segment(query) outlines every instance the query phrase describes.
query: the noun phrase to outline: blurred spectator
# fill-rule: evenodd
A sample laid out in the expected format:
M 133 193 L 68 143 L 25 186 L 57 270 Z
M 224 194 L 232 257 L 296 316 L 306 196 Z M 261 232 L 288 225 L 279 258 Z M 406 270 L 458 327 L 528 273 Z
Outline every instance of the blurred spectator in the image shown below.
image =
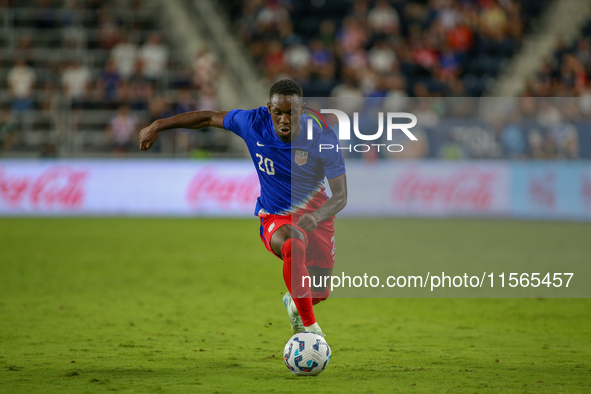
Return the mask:
M 581 37 L 577 44 L 577 48 L 575 54 L 576 58 L 585 66 L 585 70 L 588 74 L 591 70 L 591 46 L 588 37 Z
M 331 95 L 350 105 L 356 101 L 348 97 L 377 96 L 388 111 L 415 111 L 421 117 L 421 125 L 429 124 L 437 130 L 426 129 L 425 138 L 431 156 L 480 158 L 466 138 L 438 130 L 452 116 L 467 122 L 474 118 L 475 102 L 459 100 L 442 104 L 436 97 L 481 95 L 503 62 L 519 46 L 528 14 L 519 8 L 526 0 L 419 0 L 415 1 L 365 0 L 345 2 L 300 2 L 277 0 L 220 0 L 235 3 L 239 9 L 237 23 L 240 37 L 268 78 L 292 77 L 301 82 L 307 95 L 320 97 Z M 144 116 L 166 116 L 193 109 L 218 109 L 216 82 L 219 67 L 213 54 L 205 49 L 196 54 L 193 65 L 174 65 L 173 79 L 167 79 L 168 48 L 157 34 L 150 36 L 140 51 L 128 37 L 142 37 L 151 26 L 139 12 L 131 21 L 110 3 L 99 0 L 32 0 L 39 3 L 32 22 L 43 30 L 30 33 L 12 32 L 18 40 L 15 50 L 29 72 L 15 72 L 16 83 L 10 82 L 12 71 L 6 73 L 15 116 L 20 108 L 39 108 L 33 116 L 24 116 L 19 127 L 25 131 L 33 118 L 37 129 L 71 127 L 56 122 L 46 127 L 40 120 L 43 112 L 59 120 L 64 96 L 87 111 L 117 108 L 121 102 L 128 103 L 131 111 L 146 111 Z M 525 95 L 514 118 L 500 120 L 485 132 L 504 148 L 504 158 L 570 159 L 585 156 L 586 126 L 591 114 L 591 44 L 591 22 L 583 34 L 571 43 L 559 41 L 555 55 L 545 61 L 540 72 L 529 81 Z M 106 62 L 102 55 L 89 57 L 87 68 L 78 61 L 64 69 L 61 81 L 65 95 L 60 94 L 55 62 L 44 53 L 62 54 L 61 42 L 48 40 L 50 48 L 43 47 L 46 40 L 39 40 L 40 35 L 49 34 L 47 27 L 62 28 L 63 46 L 69 49 L 110 48 L 110 61 Z M 174 137 L 171 152 L 189 149 L 197 140 L 179 141 Z M 136 10 L 142 1 L 129 0 L 117 3 L 117 7 Z M 410 96 L 427 97 L 428 107 L 413 107 Z M 425 146 L 414 152 L 408 149 L 400 157 L 421 157 Z M 562 95 L 562 102 L 532 98 Z M 565 105 L 568 96 L 582 96 L 581 100 Z M 26 91 L 24 105 L 16 91 Z M 104 128 L 107 119 L 99 119 L 99 129 Z M 93 95 L 87 94 L 89 85 L 95 87 Z M 131 29 L 132 33 L 121 34 L 121 28 Z M 85 130 L 96 128 L 94 119 Z M 23 6 L 17 1 L 12 1 L 11 6 Z M 180 89 L 177 96 L 171 89 Z M 154 97 L 157 86 L 159 97 Z
M 118 110 L 116 115 L 111 119 L 105 131 L 106 131 L 109 141 L 114 152 L 119 155 L 123 155 L 128 152 L 132 145 L 132 140 L 135 140 L 135 134 L 138 130 L 138 119 L 130 113 L 130 107 L 127 105 L 121 105 Z
M 560 159 L 580 159 L 579 152 L 579 142 L 577 134 L 572 134 L 570 138 L 566 142 L 561 151 Z
M 542 99 L 538 100 L 539 106 L 536 119 L 537 121 L 546 126 L 559 124 L 561 122 L 562 118 L 560 111 L 547 100 Z
M 530 157 L 534 159 L 546 159 L 545 154 L 543 148 L 543 137 L 540 131 L 535 129 L 529 131 L 528 136 L 528 141 L 530 149 Z
M 140 48 L 138 55 L 139 58 L 143 64 L 143 76 L 150 81 L 157 81 L 162 79 L 168 65 L 168 50 L 167 45 L 163 44 L 161 35 L 157 33 L 152 33 L 145 44 Z
M 334 59 L 331 51 L 329 51 L 323 41 L 319 39 L 314 39 L 310 41 L 308 46 L 310 51 L 310 63 L 312 68 L 316 71 L 321 68 L 328 65 L 333 65 Z
M 108 12 L 102 12 L 100 16 L 99 25 L 99 44 L 102 49 L 110 50 L 117 44 L 119 36 L 119 27 L 116 19 L 113 15 Z
M 216 81 L 218 72 L 217 67 L 217 61 L 215 55 L 208 50 L 208 48 L 202 48 L 196 55 L 193 64 L 193 84 L 195 88 L 200 88 L 206 86 L 215 86 L 215 81 Z
M 449 81 L 454 79 L 459 76 L 460 70 L 461 72 L 459 58 L 449 47 L 445 46 L 442 50 L 439 56 L 439 71 L 438 75 L 442 81 Z
M 382 0 L 376 1 L 376 3 L 374 8 L 368 13 L 367 18 L 369 26 L 375 33 L 382 36 L 398 34 L 399 24 L 399 16 L 395 9 L 391 7 L 388 1 Z
M 213 54 L 205 49 L 195 57 L 194 71 L 191 64 L 183 64 L 175 57 L 171 73 L 172 79 L 167 78 L 169 50 L 159 33 L 154 30 L 157 18 L 148 2 L 141 0 L 123 0 L 119 2 L 107 2 L 99 0 L 0 0 L 0 6 L 9 17 L 5 30 L 6 53 L 0 55 L 0 63 L 4 65 L 5 91 L 14 118 L 18 121 L 20 130 L 48 131 L 63 141 L 73 142 L 62 146 L 52 145 L 48 152 L 58 150 L 67 154 L 84 152 L 88 148 L 95 151 L 105 148 L 91 134 L 97 130 L 104 130 L 108 123 L 121 125 L 120 116 L 111 123 L 107 112 L 118 108 L 124 102 L 138 118 L 148 117 L 157 87 L 160 97 L 167 96 L 163 105 L 167 109 L 158 118 L 174 114 L 169 100 L 175 103 L 175 109 L 181 111 L 217 107 L 217 85 L 218 65 Z M 272 27 L 274 34 L 282 34 L 281 39 L 288 40 L 293 31 L 286 23 L 288 15 L 278 24 L 276 19 L 286 8 L 278 2 L 266 5 L 259 2 L 255 7 L 255 18 Z M 29 152 L 35 144 L 37 149 L 41 149 L 41 139 L 28 132 L 22 142 L 32 145 L 24 147 Z M 141 50 L 130 39 L 148 36 Z M 200 92 L 180 93 L 177 100 L 175 89 L 192 89 L 196 87 Z M 69 133 L 85 131 L 70 139 Z M 7 134 L 3 128 L 2 140 L 7 141 Z M 13 64 L 8 62 L 13 58 L 19 60 Z M 25 114 L 30 109 L 37 110 Z
M 357 80 L 359 84 L 363 81 L 362 76 L 362 71 L 368 68 L 369 64 L 367 56 L 367 52 L 361 48 L 359 48 L 351 52 L 350 52 L 343 56 L 343 67 L 351 69 L 357 73 Z
M 82 64 L 80 60 L 75 60 L 63 70 L 62 77 L 62 84 L 66 97 L 71 101 L 74 106 L 80 106 L 82 103 L 87 93 L 91 80 L 91 74 L 87 67 Z
M 413 112 L 418 119 L 421 119 L 421 126 L 425 128 L 431 129 L 435 129 L 438 125 L 440 121 L 440 117 L 436 111 L 437 105 L 438 104 L 436 100 L 428 99 L 420 99 L 418 107 Z
M 7 81 L 13 101 L 13 109 L 16 111 L 27 111 L 33 108 L 32 94 L 36 79 L 36 73 L 23 59 L 19 59 L 7 74 Z
M 153 95 L 154 91 L 154 85 L 151 81 L 144 77 L 143 66 L 143 62 L 139 61 L 136 64 L 136 68 L 134 74 L 129 79 L 122 81 L 119 98 L 120 102 L 127 102 L 133 111 L 143 111 L 149 109 L 149 102 Z
M 522 128 L 519 124 L 520 119 L 516 115 L 507 122 L 502 130 L 501 137 L 501 141 L 506 156 L 510 158 L 519 158 L 524 154 L 526 147 L 526 140 L 524 132 Z
M 363 0 L 347 2 L 336 2 L 327 7 L 334 13 L 329 19 L 321 19 L 314 11 L 325 6 L 323 1 L 312 4 L 305 2 L 250 0 L 220 0 L 233 9 L 240 35 L 256 61 L 263 64 L 265 76 L 271 81 L 283 76 L 305 81 L 315 90 L 313 81 L 321 72 L 317 62 L 333 63 L 335 68 L 333 85 L 341 84 L 345 68 L 356 68 L 356 82 L 364 93 L 375 91 L 371 87 L 381 74 L 399 71 L 407 81 L 406 92 L 412 95 L 417 91 L 424 95 L 463 95 L 481 96 L 498 73 L 504 60 L 512 55 L 522 38 L 525 16 L 529 22 L 531 15 L 520 12 L 520 6 L 527 0 L 432 0 L 415 1 Z M 311 67 L 307 70 L 301 70 L 309 61 Z M 413 88 L 416 83 L 424 85 L 418 89 Z M 285 60 L 290 67 L 284 67 Z
M 588 86 L 584 89 L 581 89 L 580 94 L 580 100 L 578 100 L 579 110 L 584 117 L 588 117 L 591 116 L 591 91 Z
M 433 37 L 429 35 L 426 35 L 422 37 L 416 37 L 411 44 L 413 62 L 427 72 L 432 72 L 439 63 L 439 55 L 434 43 Z
M 502 9 L 500 5 L 495 1 L 483 1 L 483 10 L 480 15 L 480 25 L 484 34 L 493 36 L 500 32 L 506 31 L 505 30 L 507 22 L 507 18 L 506 11 Z
M 368 36 L 367 32 L 359 22 L 355 19 L 348 17 L 343 21 L 343 25 L 338 35 L 338 41 L 342 49 L 342 53 L 346 56 L 356 52 L 356 51 L 364 48 L 368 40 Z
M 64 8 L 61 13 L 61 21 L 62 27 L 77 25 L 81 25 L 83 22 L 83 15 L 79 7 L 79 2 L 76 0 L 64 0 Z
M 100 95 L 101 95 L 100 99 L 112 102 L 117 100 L 121 81 L 121 78 L 116 68 L 116 66 L 113 60 L 108 60 L 103 70 L 100 74 L 98 83 L 99 87 Z
M 286 10 L 281 2 L 277 0 L 268 0 L 258 13 L 256 19 L 257 24 L 261 30 L 268 30 L 272 29 L 277 28 L 283 23 L 289 20 L 289 16 Z
M 561 159 L 573 159 L 578 158 L 578 133 L 576 128 L 572 124 L 566 123 L 554 124 L 550 129 L 548 137 L 551 138 L 556 148 L 556 158 Z
M 472 31 L 468 25 L 461 20 L 459 24 L 453 27 L 448 31 L 447 38 L 447 42 L 449 46 L 453 51 L 458 52 L 464 53 L 469 51 L 472 47 L 473 43 L 473 35 Z
M 588 88 L 591 74 L 591 46 L 589 40 L 591 37 L 591 18 L 584 27 L 582 36 L 577 38 L 570 47 L 562 38 L 557 39 L 555 46 L 554 57 L 551 59 L 546 59 L 541 65 L 540 70 L 536 75 L 535 79 L 529 80 L 523 94 L 528 96 L 543 97 L 555 96 L 568 97 L 579 96 L 583 95 Z
M 378 73 L 386 74 L 392 72 L 396 63 L 396 56 L 394 52 L 388 45 L 385 41 L 381 40 L 375 43 L 373 48 L 369 51 L 368 56 L 370 66 Z
M 265 74 L 269 80 L 274 80 L 279 79 L 282 74 L 286 72 L 286 68 L 285 55 L 283 46 L 281 42 L 275 40 L 269 44 L 269 49 L 266 55 L 263 60 L 264 70 L 265 68 Z
M 436 20 L 445 30 L 451 29 L 458 25 L 462 17 L 459 5 L 454 1 L 434 1 L 432 5 Z
M 119 75 L 124 79 L 128 79 L 133 73 L 136 65 L 137 47 L 131 40 L 128 34 L 121 34 L 119 41 L 115 47 L 111 50 L 111 58 L 114 62 L 117 68 Z
M 290 46 L 287 50 L 285 55 L 288 63 L 290 67 L 294 69 L 301 68 L 306 68 L 309 66 L 311 57 L 309 48 L 301 43 L 299 43 Z

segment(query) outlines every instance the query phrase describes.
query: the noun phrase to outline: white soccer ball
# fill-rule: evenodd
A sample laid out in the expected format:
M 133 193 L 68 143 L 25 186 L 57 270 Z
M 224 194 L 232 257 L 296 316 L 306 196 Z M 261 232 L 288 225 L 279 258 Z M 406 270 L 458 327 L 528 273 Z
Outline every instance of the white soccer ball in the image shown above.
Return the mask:
M 287 342 L 284 349 L 284 360 L 287 367 L 290 371 L 297 375 L 318 375 L 325 369 L 332 355 L 331 350 L 325 339 L 322 336 L 309 332 L 294 334 Z

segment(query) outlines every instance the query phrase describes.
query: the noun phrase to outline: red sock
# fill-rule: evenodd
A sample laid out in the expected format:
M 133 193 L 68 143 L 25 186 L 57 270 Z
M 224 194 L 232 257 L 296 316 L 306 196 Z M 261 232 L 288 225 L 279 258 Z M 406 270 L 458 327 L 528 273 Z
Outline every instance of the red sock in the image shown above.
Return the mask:
M 305 263 L 305 244 L 303 240 L 291 238 L 284 243 L 281 250 L 284 263 L 283 266 L 283 274 L 284 280 L 290 293 L 302 320 L 304 326 L 309 326 L 316 323 L 313 308 L 311 290 L 307 279 L 302 286 L 302 276 L 309 276 Z
M 329 297 L 330 290 L 328 288 L 326 291 L 322 292 L 318 292 L 312 291 L 312 301 L 313 305 L 315 305 L 325 300 Z

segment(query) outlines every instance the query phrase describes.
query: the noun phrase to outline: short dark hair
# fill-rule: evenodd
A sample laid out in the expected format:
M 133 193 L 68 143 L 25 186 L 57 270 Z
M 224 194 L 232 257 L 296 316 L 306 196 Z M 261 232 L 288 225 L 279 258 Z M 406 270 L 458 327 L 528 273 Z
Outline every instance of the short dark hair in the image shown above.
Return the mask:
M 271 98 L 274 94 L 290 96 L 295 95 L 299 97 L 303 97 L 303 90 L 300 84 L 294 80 L 288 79 L 283 79 L 276 82 L 272 85 L 270 89 L 269 98 Z

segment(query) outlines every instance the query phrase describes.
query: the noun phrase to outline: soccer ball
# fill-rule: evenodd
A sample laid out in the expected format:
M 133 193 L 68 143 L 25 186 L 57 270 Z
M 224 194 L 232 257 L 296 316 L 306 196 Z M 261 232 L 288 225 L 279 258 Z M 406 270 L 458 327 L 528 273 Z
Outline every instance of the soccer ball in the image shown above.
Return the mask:
M 294 334 L 287 342 L 284 349 L 284 360 L 287 367 L 291 372 L 297 375 L 318 375 L 325 369 L 332 355 L 330 347 L 322 336 L 309 332 Z

